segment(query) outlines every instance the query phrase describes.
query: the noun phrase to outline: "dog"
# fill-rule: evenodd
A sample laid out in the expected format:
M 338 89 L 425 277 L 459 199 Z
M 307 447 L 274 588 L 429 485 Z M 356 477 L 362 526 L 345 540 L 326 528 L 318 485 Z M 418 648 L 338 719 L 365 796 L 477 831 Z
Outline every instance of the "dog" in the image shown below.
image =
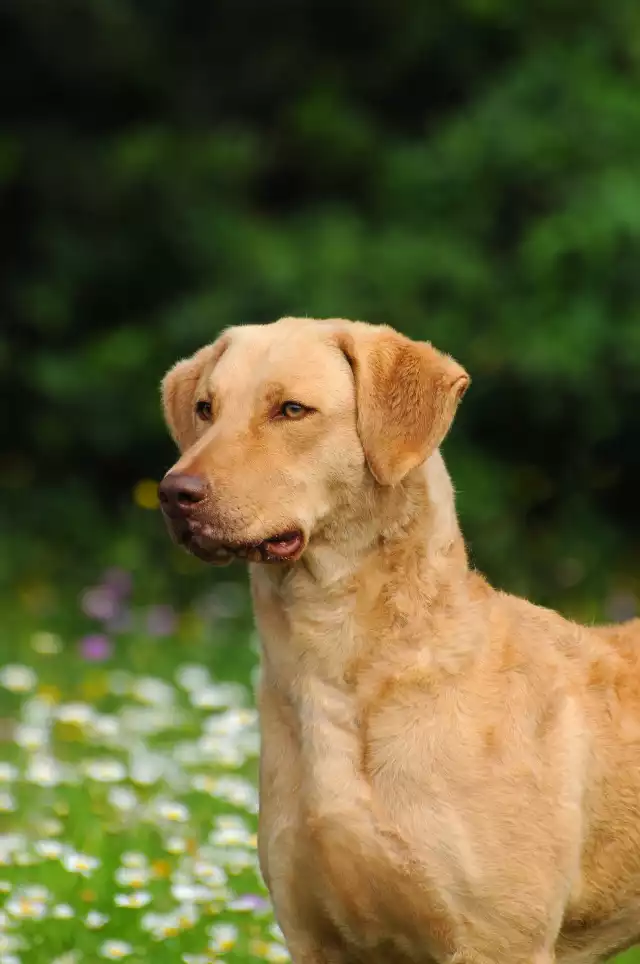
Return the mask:
M 207 563 L 248 560 L 254 611 L 263 649 L 258 702 L 261 726 L 259 864 L 295 964 L 592 964 L 640 941 L 640 621 L 589 629 L 522 599 L 495 590 L 469 565 L 455 510 L 454 491 L 439 450 L 470 381 L 467 372 L 452 358 L 389 328 L 358 322 L 285 318 L 271 324 L 232 328 L 166 373 L 162 387 L 165 419 L 182 455 L 158 487 L 161 506 L 174 539 Z

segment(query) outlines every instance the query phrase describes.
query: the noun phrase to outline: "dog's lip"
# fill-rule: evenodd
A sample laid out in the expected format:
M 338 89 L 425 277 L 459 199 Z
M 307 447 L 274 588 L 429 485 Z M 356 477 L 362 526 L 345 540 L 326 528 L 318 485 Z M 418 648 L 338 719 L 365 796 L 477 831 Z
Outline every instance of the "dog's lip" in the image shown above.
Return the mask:
M 207 526 L 202 527 L 189 524 L 178 535 L 178 541 L 187 549 L 205 561 L 221 561 L 226 557 L 229 561 L 233 558 L 257 562 L 296 561 L 303 552 L 306 542 L 304 534 L 301 529 L 292 529 L 281 532 L 267 539 L 259 541 L 226 541 L 211 537 L 207 531 Z

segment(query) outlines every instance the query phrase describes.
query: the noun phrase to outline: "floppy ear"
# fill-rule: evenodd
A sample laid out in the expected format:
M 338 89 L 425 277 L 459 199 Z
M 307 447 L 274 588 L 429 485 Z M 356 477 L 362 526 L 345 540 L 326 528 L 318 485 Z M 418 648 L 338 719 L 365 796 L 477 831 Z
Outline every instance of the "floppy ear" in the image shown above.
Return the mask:
M 201 377 L 206 366 L 215 364 L 227 347 L 229 342 L 227 335 L 222 335 L 216 342 L 201 349 L 192 356 L 178 362 L 167 372 L 162 381 L 161 392 L 165 421 L 173 438 L 182 453 L 196 441 L 195 415 L 196 391 Z
M 353 369 L 356 387 L 358 431 L 370 470 L 379 483 L 392 486 L 402 480 L 409 471 L 422 463 L 441 443 L 449 430 L 458 404 L 470 382 L 468 374 L 454 359 L 436 350 L 430 343 L 413 341 L 386 326 L 371 326 L 357 322 L 338 334 L 339 345 Z

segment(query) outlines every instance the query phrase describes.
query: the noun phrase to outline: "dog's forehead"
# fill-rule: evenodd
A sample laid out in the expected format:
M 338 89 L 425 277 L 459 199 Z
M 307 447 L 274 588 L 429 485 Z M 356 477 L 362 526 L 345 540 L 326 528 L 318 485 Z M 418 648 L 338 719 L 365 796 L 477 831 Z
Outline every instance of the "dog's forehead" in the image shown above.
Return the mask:
M 325 397 L 329 392 L 337 401 L 350 399 L 353 395 L 353 379 L 346 359 L 331 336 L 328 326 L 302 320 L 288 320 L 268 325 L 249 325 L 232 329 L 227 334 L 229 345 L 209 375 L 209 387 L 212 393 L 235 397 L 252 398 L 275 383 L 312 404 L 314 398 Z

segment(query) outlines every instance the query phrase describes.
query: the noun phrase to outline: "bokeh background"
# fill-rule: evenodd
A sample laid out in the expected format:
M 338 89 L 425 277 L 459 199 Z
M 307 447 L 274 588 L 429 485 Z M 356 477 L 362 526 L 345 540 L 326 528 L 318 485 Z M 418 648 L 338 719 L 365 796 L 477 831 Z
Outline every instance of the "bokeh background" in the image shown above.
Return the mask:
M 283 314 L 336 315 L 392 324 L 413 337 L 429 339 L 464 363 L 474 379 L 445 448 L 472 557 L 493 582 L 587 621 L 633 616 L 640 591 L 640 7 L 635 0 L 542 0 L 534 5 L 500 0 L 348 0 L 339 4 L 321 0 L 6 0 L 0 11 L 0 379 L 2 386 L 0 457 L 0 610 L 4 618 L 2 657 L 35 672 L 35 679 L 10 684 L 3 702 L 7 753 L 17 752 L 11 723 L 34 702 L 49 706 L 48 740 L 56 739 L 55 708 L 69 698 L 94 708 L 115 697 L 113 672 L 174 674 L 184 658 L 246 684 L 255 661 L 243 569 L 210 570 L 171 547 L 158 513 L 154 486 L 175 457 L 159 409 L 158 383 L 166 368 L 229 325 L 272 320 Z M 117 698 L 138 700 L 132 682 Z
M 174 457 L 158 409 L 159 376 L 178 357 L 213 339 L 223 325 L 272 320 L 283 314 L 338 315 L 388 323 L 451 352 L 471 371 L 474 380 L 447 448 L 473 558 L 494 580 L 546 602 L 566 602 L 594 615 L 638 588 L 640 383 L 640 9 L 634 1 L 554 0 L 533 5 L 481 0 L 434 4 L 411 0 L 365 3 L 140 0 L 24 1 L 3 4 L 0 59 L 3 128 L 0 140 L 0 375 L 3 385 L 1 522 L 11 551 L 2 554 L 2 576 L 22 583 L 93 566 L 98 557 L 169 571 L 168 591 L 176 585 L 160 524 L 143 513 L 152 496 L 139 481 L 158 479 Z

